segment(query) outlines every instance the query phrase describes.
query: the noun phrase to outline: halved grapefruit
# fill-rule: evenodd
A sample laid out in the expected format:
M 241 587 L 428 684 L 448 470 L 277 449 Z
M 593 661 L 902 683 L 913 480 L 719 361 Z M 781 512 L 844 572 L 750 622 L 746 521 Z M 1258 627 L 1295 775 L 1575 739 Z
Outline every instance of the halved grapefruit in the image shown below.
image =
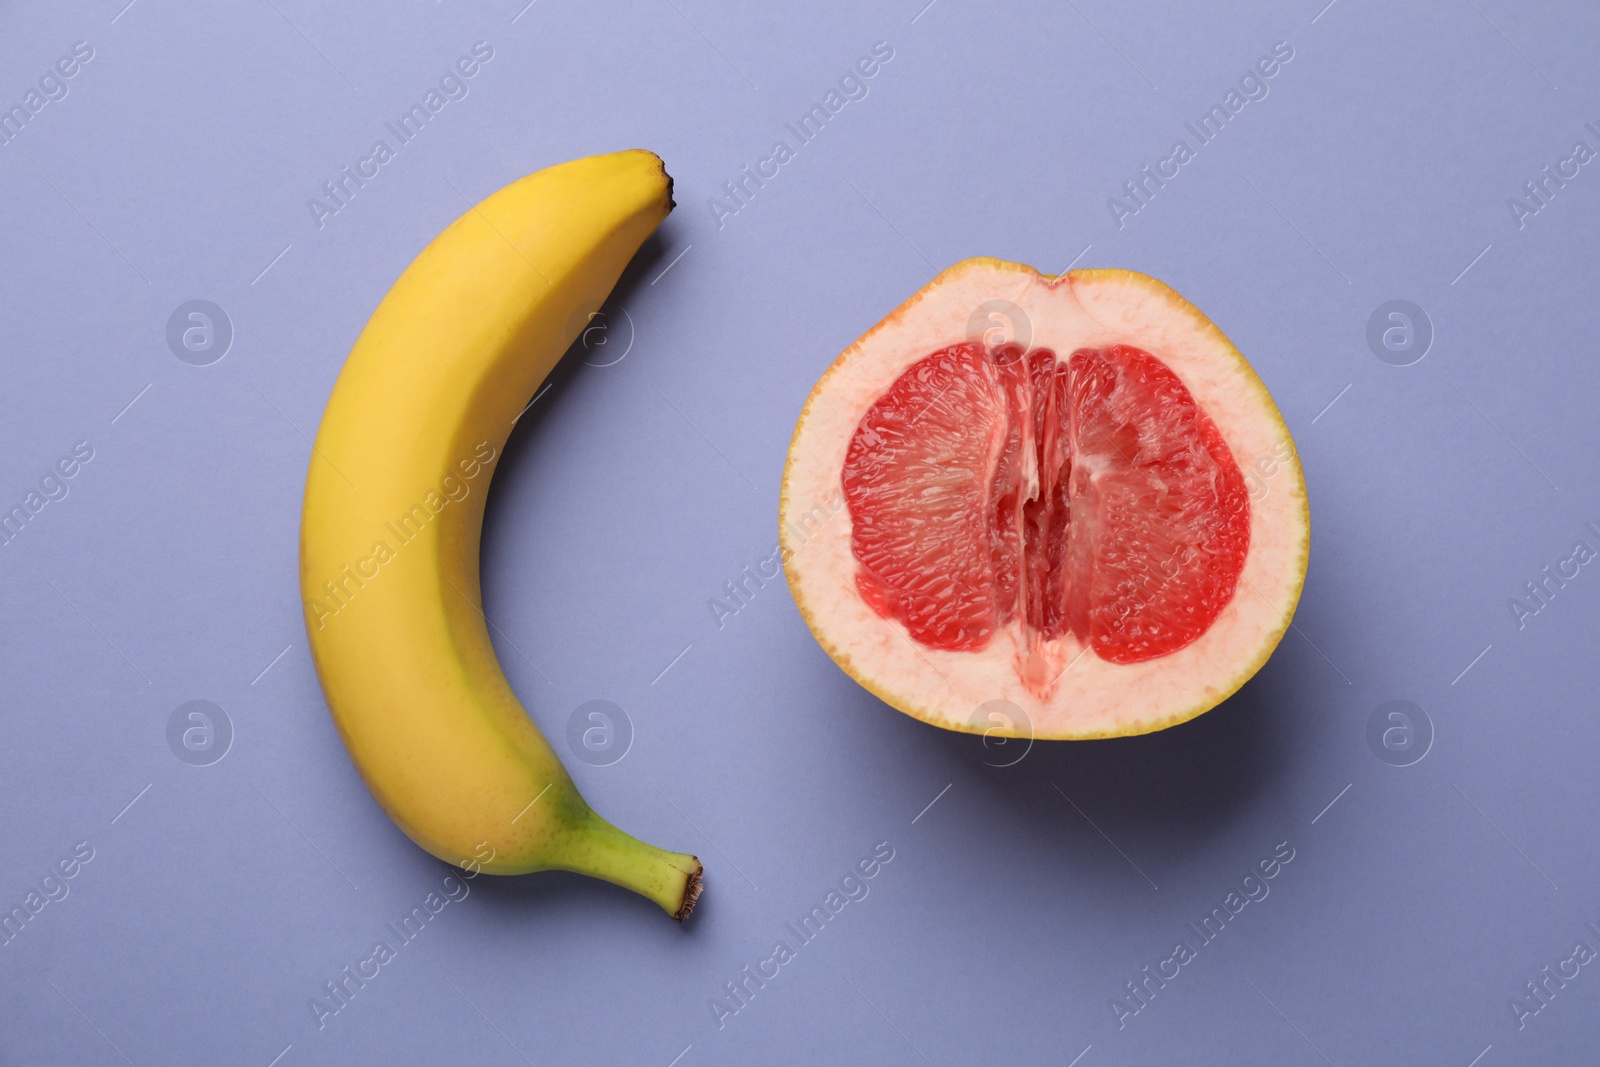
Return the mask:
M 1309 514 L 1303 476 L 1289 431 L 1262 382 L 1221 331 L 1173 290 L 1153 278 L 1125 270 L 1077 270 L 1052 278 L 1020 264 L 984 258 L 964 261 L 945 271 L 845 351 L 818 382 L 801 413 L 789 453 L 779 510 L 783 557 L 792 595 L 820 645 L 858 683 L 903 712 L 946 729 L 1051 739 L 1121 736 L 1155 731 L 1198 716 L 1231 695 L 1260 668 L 1285 633 L 1302 589 L 1309 547 Z

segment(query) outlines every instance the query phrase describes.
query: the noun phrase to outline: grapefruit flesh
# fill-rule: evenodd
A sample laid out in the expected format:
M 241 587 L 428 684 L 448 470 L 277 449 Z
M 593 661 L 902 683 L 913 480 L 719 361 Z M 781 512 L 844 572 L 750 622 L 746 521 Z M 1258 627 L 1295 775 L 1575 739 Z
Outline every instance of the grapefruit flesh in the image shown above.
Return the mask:
M 1161 282 L 1126 271 L 1077 271 L 1056 279 L 997 260 L 970 260 L 951 268 L 843 354 L 817 386 L 797 426 L 785 478 L 781 525 L 790 586 L 815 636 L 848 673 L 897 708 L 944 727 L 1042 737 L 1091 737 L 1143 732 L 1184 720 L 1217 704 L 1257 670 L 1285 631 L 1302 586 L 1310 534 L 1303 480 L 1288 432 L 1259 378 L 1218 329 Z M 998 307 L 1008 330 L 979 333 Z M 990 713 L 998 699 L 1014 710 L 999 721 Z
M 1111 663 L 1135 663 L 1169 654 L 1202 635 L 1233 596 L 1249 541 L 1249 500 L 1242 475 L 1221 436 L 1175 374 L 1151 354 L 1129 346 L 1077 350 L 1066 360 L 1043 348 L 1024 353 L 1013 344 L 988 352 L 981 342 L 966 342 L 916 361 L 867 412 L 852 440 L 841 475 L 851 517 L 858 590 L 877 613 L 901 621 L 912 638 L 932 648 L 973 651 L 986 647 L 1001 627 L 1016 619 L 1032 639 L 1052 640 L 1069 632 Z

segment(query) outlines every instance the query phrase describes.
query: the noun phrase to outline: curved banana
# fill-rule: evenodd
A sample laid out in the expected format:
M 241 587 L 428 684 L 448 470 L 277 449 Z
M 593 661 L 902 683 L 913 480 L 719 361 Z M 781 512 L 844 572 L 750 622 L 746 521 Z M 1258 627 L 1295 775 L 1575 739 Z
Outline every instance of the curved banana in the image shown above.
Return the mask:
M 614 284 L 631 256 L 672 209 L 671 182 L 657 155 L 638 150 L 576 160 L 524 177 L 467 211 L 422 251 L 392 286 L 361 333 L 330 396 L 310 460 L 302 516 L 300 578 L 310 646 L 328 706 L 351 758 L 379 804 L 414 842 L 446 862 L 501 875 L 557 868 L 599 877 L 639 892 L 682 921 L 698 897 L 702 865 L 694 856 L 663 851 L 621 832 L 593 812 L 518 701 L 497 661 L 480 604 L 479 542 L 490 475 L 515 419 Z

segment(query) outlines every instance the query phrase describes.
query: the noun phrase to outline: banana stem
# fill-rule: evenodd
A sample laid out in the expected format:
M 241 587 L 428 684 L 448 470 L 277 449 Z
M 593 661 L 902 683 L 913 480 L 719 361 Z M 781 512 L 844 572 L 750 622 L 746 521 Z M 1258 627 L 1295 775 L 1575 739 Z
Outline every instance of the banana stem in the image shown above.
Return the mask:
M 657 903 L 680 924 L 690 913 L 701 892 L 703 866 L 696 856 L 669 852 L 632 837 L 591 812 L 587 820 L 576 828 L 553 867 L 605 880 L 638 893 Z

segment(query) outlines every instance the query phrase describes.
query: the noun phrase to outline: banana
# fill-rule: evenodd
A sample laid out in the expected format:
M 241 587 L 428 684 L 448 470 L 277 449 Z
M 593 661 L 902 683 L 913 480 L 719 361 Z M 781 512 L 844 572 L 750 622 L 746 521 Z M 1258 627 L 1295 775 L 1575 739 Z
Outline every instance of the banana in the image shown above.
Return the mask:
M 489 478 L 515 420 L 616 281 L 627 262 L 673 207 L 671 180 L 655 154 L 636 150 L 576 160 L 534 173 L 496 192 L 461 216 L 418 255 L 385 296 L 356 342 L 329 398 L 309 463 L 301 527 L 300 579 L 309 644 L 327 704 L 351 759 L 381 807 L 414 842 L 445 862 L 499 875 L 558 869 L 599 877 L 643 894 L 681 922 L 699 895 L 703 865 L 692 855 L 667 852 L 629 836 L 594 813 L 513 693 L 491 645 L 479 584 L 479 544 Z

